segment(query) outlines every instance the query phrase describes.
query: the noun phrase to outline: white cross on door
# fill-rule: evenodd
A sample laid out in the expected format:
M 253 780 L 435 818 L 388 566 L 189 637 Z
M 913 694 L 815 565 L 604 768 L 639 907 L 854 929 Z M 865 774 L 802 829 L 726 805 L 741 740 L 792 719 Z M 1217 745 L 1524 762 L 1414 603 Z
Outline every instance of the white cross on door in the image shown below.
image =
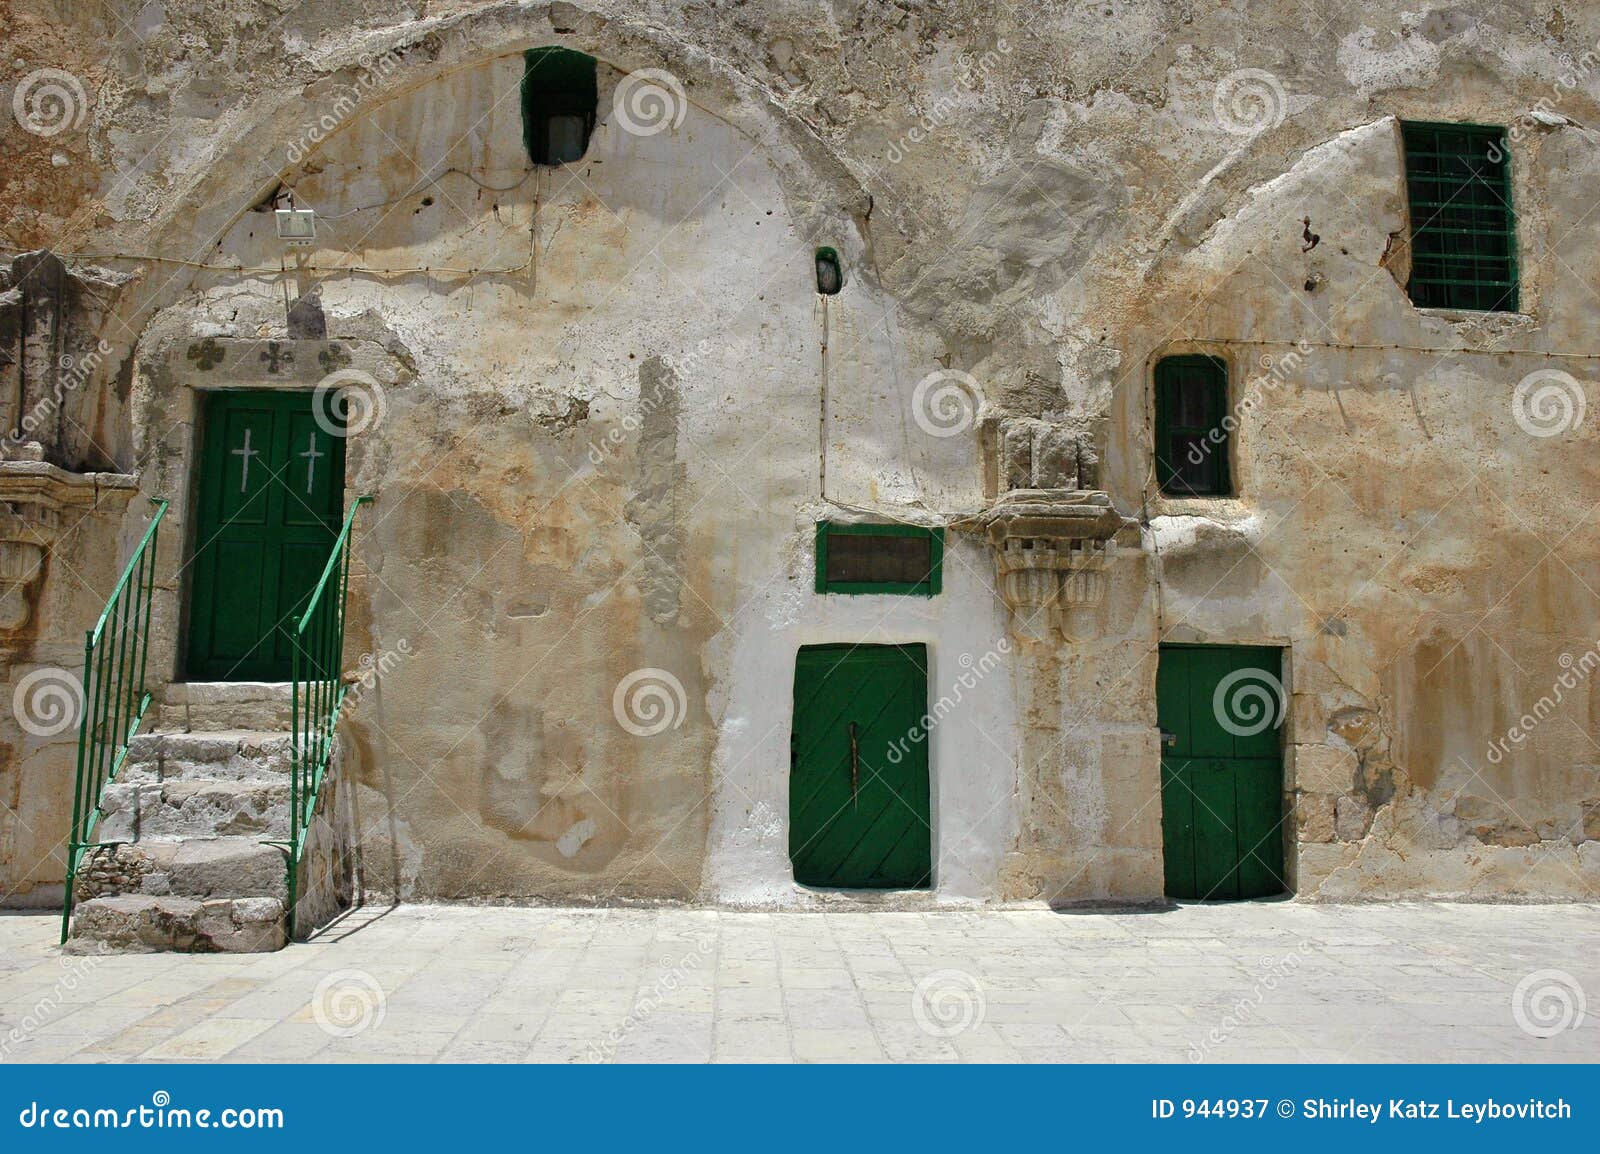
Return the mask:
M 244 437 L 244 441 L 242 447 L 231 450 L 232 455 L 240 456 L 242 463 L 240 493 L 247 492 L 250 461 L 253 456 L 260 455 L 260 451 L 252 448 L 251 443 L 252 430 L 246 427 Z
M 309 496 L 313 493 L 315 461 L 326 454 L 317 450 L 315 430 L 308 432 L 308 449 L 298 455 L 302 458 L 307 459 L 307 481 L 306 492 Z

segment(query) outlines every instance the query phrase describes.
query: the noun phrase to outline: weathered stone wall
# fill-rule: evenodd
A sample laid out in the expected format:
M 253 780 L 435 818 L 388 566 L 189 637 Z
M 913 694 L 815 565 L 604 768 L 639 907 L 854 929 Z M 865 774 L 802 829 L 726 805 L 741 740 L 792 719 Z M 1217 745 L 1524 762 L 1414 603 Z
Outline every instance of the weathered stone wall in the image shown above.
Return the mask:
M 102 326 L 128 372 L 104 379 L 85 421 L 186 523 L 196 388 L 313 383 L 337 344 L 380 384 L 373 421 L 351 439 L 347 488 L 378 498 L 359 525 L 349 653 L 375 670 L 354 703 L 347 744 L 367 885 L 419 897 L 804 901 L 786 872 L 788 718 L 795 649 L 820 641 L 927 642 L 933 698 L 961 689 L 962 703 L 931 734 L 938 897 L 1156 900 L 1163 890 L 1154 670 L 1161 640 L 1286 646 L 1292 871 L 1302 896 L 1591 897 L 1600 878 L 1600 777 L 1591 658 L 1597 643 L 1594 420 L 1536 437 L 1515 420 L 1514 388 L 1535 369 L 1594 374 L 1592 178 L 1600 144 L 1600 17 L 1577 5 L 1104 4 L 997 12 L 989 5 L 596 4 L 222 5 L 195 0 L 118 8 L 19 3 L 10 18 L 14 85 L 47 66 L 72 73 L 84 97 L 59 132 L 5 131 L 17 160 L 0 178 L 7 236 L 138 275 Z M 930 601 L 815 596 L 811 528 L 819 515 L 944 523 L 982 508 L 1005 472 L 979 432 L 1025 417 L 1072 445 L 1128 518 L 1095 637 L 1011 646 L 987 544 L 952 533 L 944 593 Z M 1511 125 L 1525 316 L 1457 317 L 1414 310 L 1402 288 L 1408 227 L 1395 117 Z M 1233 449 L 1237 499 L 1175 502 L 1152 483 L 1150 374 L 1159 355 L 1202 349 L 1230 360 L 1240 420 Z M 529 173 L 516 94 L 523 47 L 574 46 L 600 58 L 600 124 L 582 164 Z M 630 130 L 618 86 L 639 69 L 663 69 L 683 86 L 682 119 L 655 132 Z M 923 385 L 933 373 L 967 374 L 982 396 L 984 424 L 939 436 Z M 183 532 L 165 542 L 162 676 L 180 677 Z M 286 254 L 273 235 L 269 196 L 282 185 L 319 213 L 318 245 Z M 668 727 L 647 737 L 618 723 L 618 689 L 665 686 Z M 844 292 L 813 292 L 812 251 L 825 243 L 843 256 Z M 1005 660 L 967 688 L 962 675 L 991 651 Z M 82 616 L 57 613 L 52 635 L 77 636 Z

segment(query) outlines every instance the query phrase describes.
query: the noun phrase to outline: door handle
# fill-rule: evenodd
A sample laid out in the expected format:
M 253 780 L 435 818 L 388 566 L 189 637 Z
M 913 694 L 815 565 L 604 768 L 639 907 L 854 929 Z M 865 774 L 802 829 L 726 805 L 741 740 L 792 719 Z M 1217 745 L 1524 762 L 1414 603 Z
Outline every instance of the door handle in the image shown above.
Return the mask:
M 1176 746 L 1178 742 L 1178 735 L 1174 732 L 1163 729 L 1160 732 L 1160 739 L 1162 747 L 1169 747 Z
M 859 772 L 859 753 L 857 723 L 853 721 L 848 726 L 850 744 L 851 762 L 851 781 L 852 807 L 857 806 L 858 802 Z

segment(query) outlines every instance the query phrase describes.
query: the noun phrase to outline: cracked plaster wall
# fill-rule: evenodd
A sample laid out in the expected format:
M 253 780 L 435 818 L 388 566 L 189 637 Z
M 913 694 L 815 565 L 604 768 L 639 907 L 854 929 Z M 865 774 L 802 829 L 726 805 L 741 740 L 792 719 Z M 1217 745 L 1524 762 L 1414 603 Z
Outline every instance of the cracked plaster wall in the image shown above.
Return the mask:
M 1158 638 L 1288 646 L 1290 861 L 1303 896 L 1581 896 L 1600 877 L 1593 683 L 1496 764 L 1486 749 L 1596 639 L 1593 421 L 1560 438 L 1530 438 L 1511 421 L 1511 388 L 1544 359 L 1501 350 L 1594 352 L 1589 211 L 1600 111 L 1596 82 L 1561 83 L 1600 31 L 1576 4 L 1309 6 L 1326 33 L 1306 38 L 1307 5 L 1116 3 L 997 13 L 987 4 L 752 5 L 254 4 L 156 1 L 105 16 L 44 2 L 13 7 L 14 69 L 68 67 L 92 94 L 85 128 L 45 140 L 7 129 L 18 158 L 0 190 L 12 242 L 73 252 L 182 254 L 220 264 L 277 265 L 269 215 L 249 210 L 282 179 L 328 220 L 312 263 L 365 269 L 291 277 L 292 294 L 319 288 L 331 340 L 373 341 L 391 360 L 385 419 L 351 446 L 350 489 L 379 494 L 361 539 L 352 652 L 414 648 L 362 699 L 350 725 L 361 795 L 392 815 L 394 887 L 413 896 L 797 900 L 783 861 L 788 672 L 801 642 L 928 640 L 937 695 L 958 656 L 990 650 L 1006 629 L 983 546 L 954 539 L 942 597 L 917 605 L 810 594 L 810 524 L 823 512 L 933 520 L 983 504 L 979 440 L 921 436 L 909 410 L 915 382 L 938 366 L 978 379 L 989 411 L 1083 431 L 1095 440 L 1102 487 L 1147 529 L 1127 535 L 1096 641 L 1018 653 L 934 739 L 937 874 L 941 897 L 1153 900 L 1161 893 L 1154 646 Z M 1406 222 L 1394 116 L 1504 124 L 1553 93 L 1575 125 L 1522 133 L 1513 144 L 1526 317 L 1476 323 L 1412 310 L 1395 279 Z M 280 278 L 123 260 L 139 276 L 105 331 L 141 359 L 130 403 L 102 406 L 100 436 L 157 486 L 182 477 L 182 431 L 166 474 L 138 454 L 194 381 L 161 369 L 195 339 L 285 339 Z M 1298 338 L 1315 346 L 1242 422 L 1233 451 L 1239 498 L 1205 503 L 1164 500 L 1150 484 L 1149 368 L 1161 352 L 1205 349 L 1230 358 L 1236 388 Z M 601 58 L 601 125 L 577 176 L 527 175 L 515 91 L 523 46 L 566 42 Z M 607 113 L 620 74 L 648 66 L 683 77 L 692 105 L 675 131 L 630 136 Z M 639 667 L 668 669 L 686 688 L 682 727 L 636 739 L 612 723 L 611 689 Z M 1283 121 L 1252 135 L 1218 126 L 1217 81 L 1237 68 L 1268 69 L 1283 88 Z M 400 61 L 318 145 L 305 131 L 386 50 Z M 847 286 L 831 299 L 810 291 L 810 249 L 822 242 L 842 252 Z

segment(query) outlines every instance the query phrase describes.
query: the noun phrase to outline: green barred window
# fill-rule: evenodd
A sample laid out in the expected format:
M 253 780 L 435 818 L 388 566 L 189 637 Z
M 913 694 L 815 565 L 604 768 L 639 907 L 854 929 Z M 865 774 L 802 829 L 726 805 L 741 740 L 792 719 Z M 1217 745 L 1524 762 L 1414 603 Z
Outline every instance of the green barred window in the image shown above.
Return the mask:
M 1197 354 L 1165 357 L 1155 367 L 1155 423 L 1157 480 L 1163 492 L 1176 496 L 1230 496 L 1229 457 L 1227 363 L 1219 358 Z
M 1408 292 L 1416 306 L 1485 311 L 1517 311 L 1518 299 L 1515 233 L 1508 160 L 1503 128 L 1405 122 L 1403 135 L 1411 221 L 1412 266 Z

